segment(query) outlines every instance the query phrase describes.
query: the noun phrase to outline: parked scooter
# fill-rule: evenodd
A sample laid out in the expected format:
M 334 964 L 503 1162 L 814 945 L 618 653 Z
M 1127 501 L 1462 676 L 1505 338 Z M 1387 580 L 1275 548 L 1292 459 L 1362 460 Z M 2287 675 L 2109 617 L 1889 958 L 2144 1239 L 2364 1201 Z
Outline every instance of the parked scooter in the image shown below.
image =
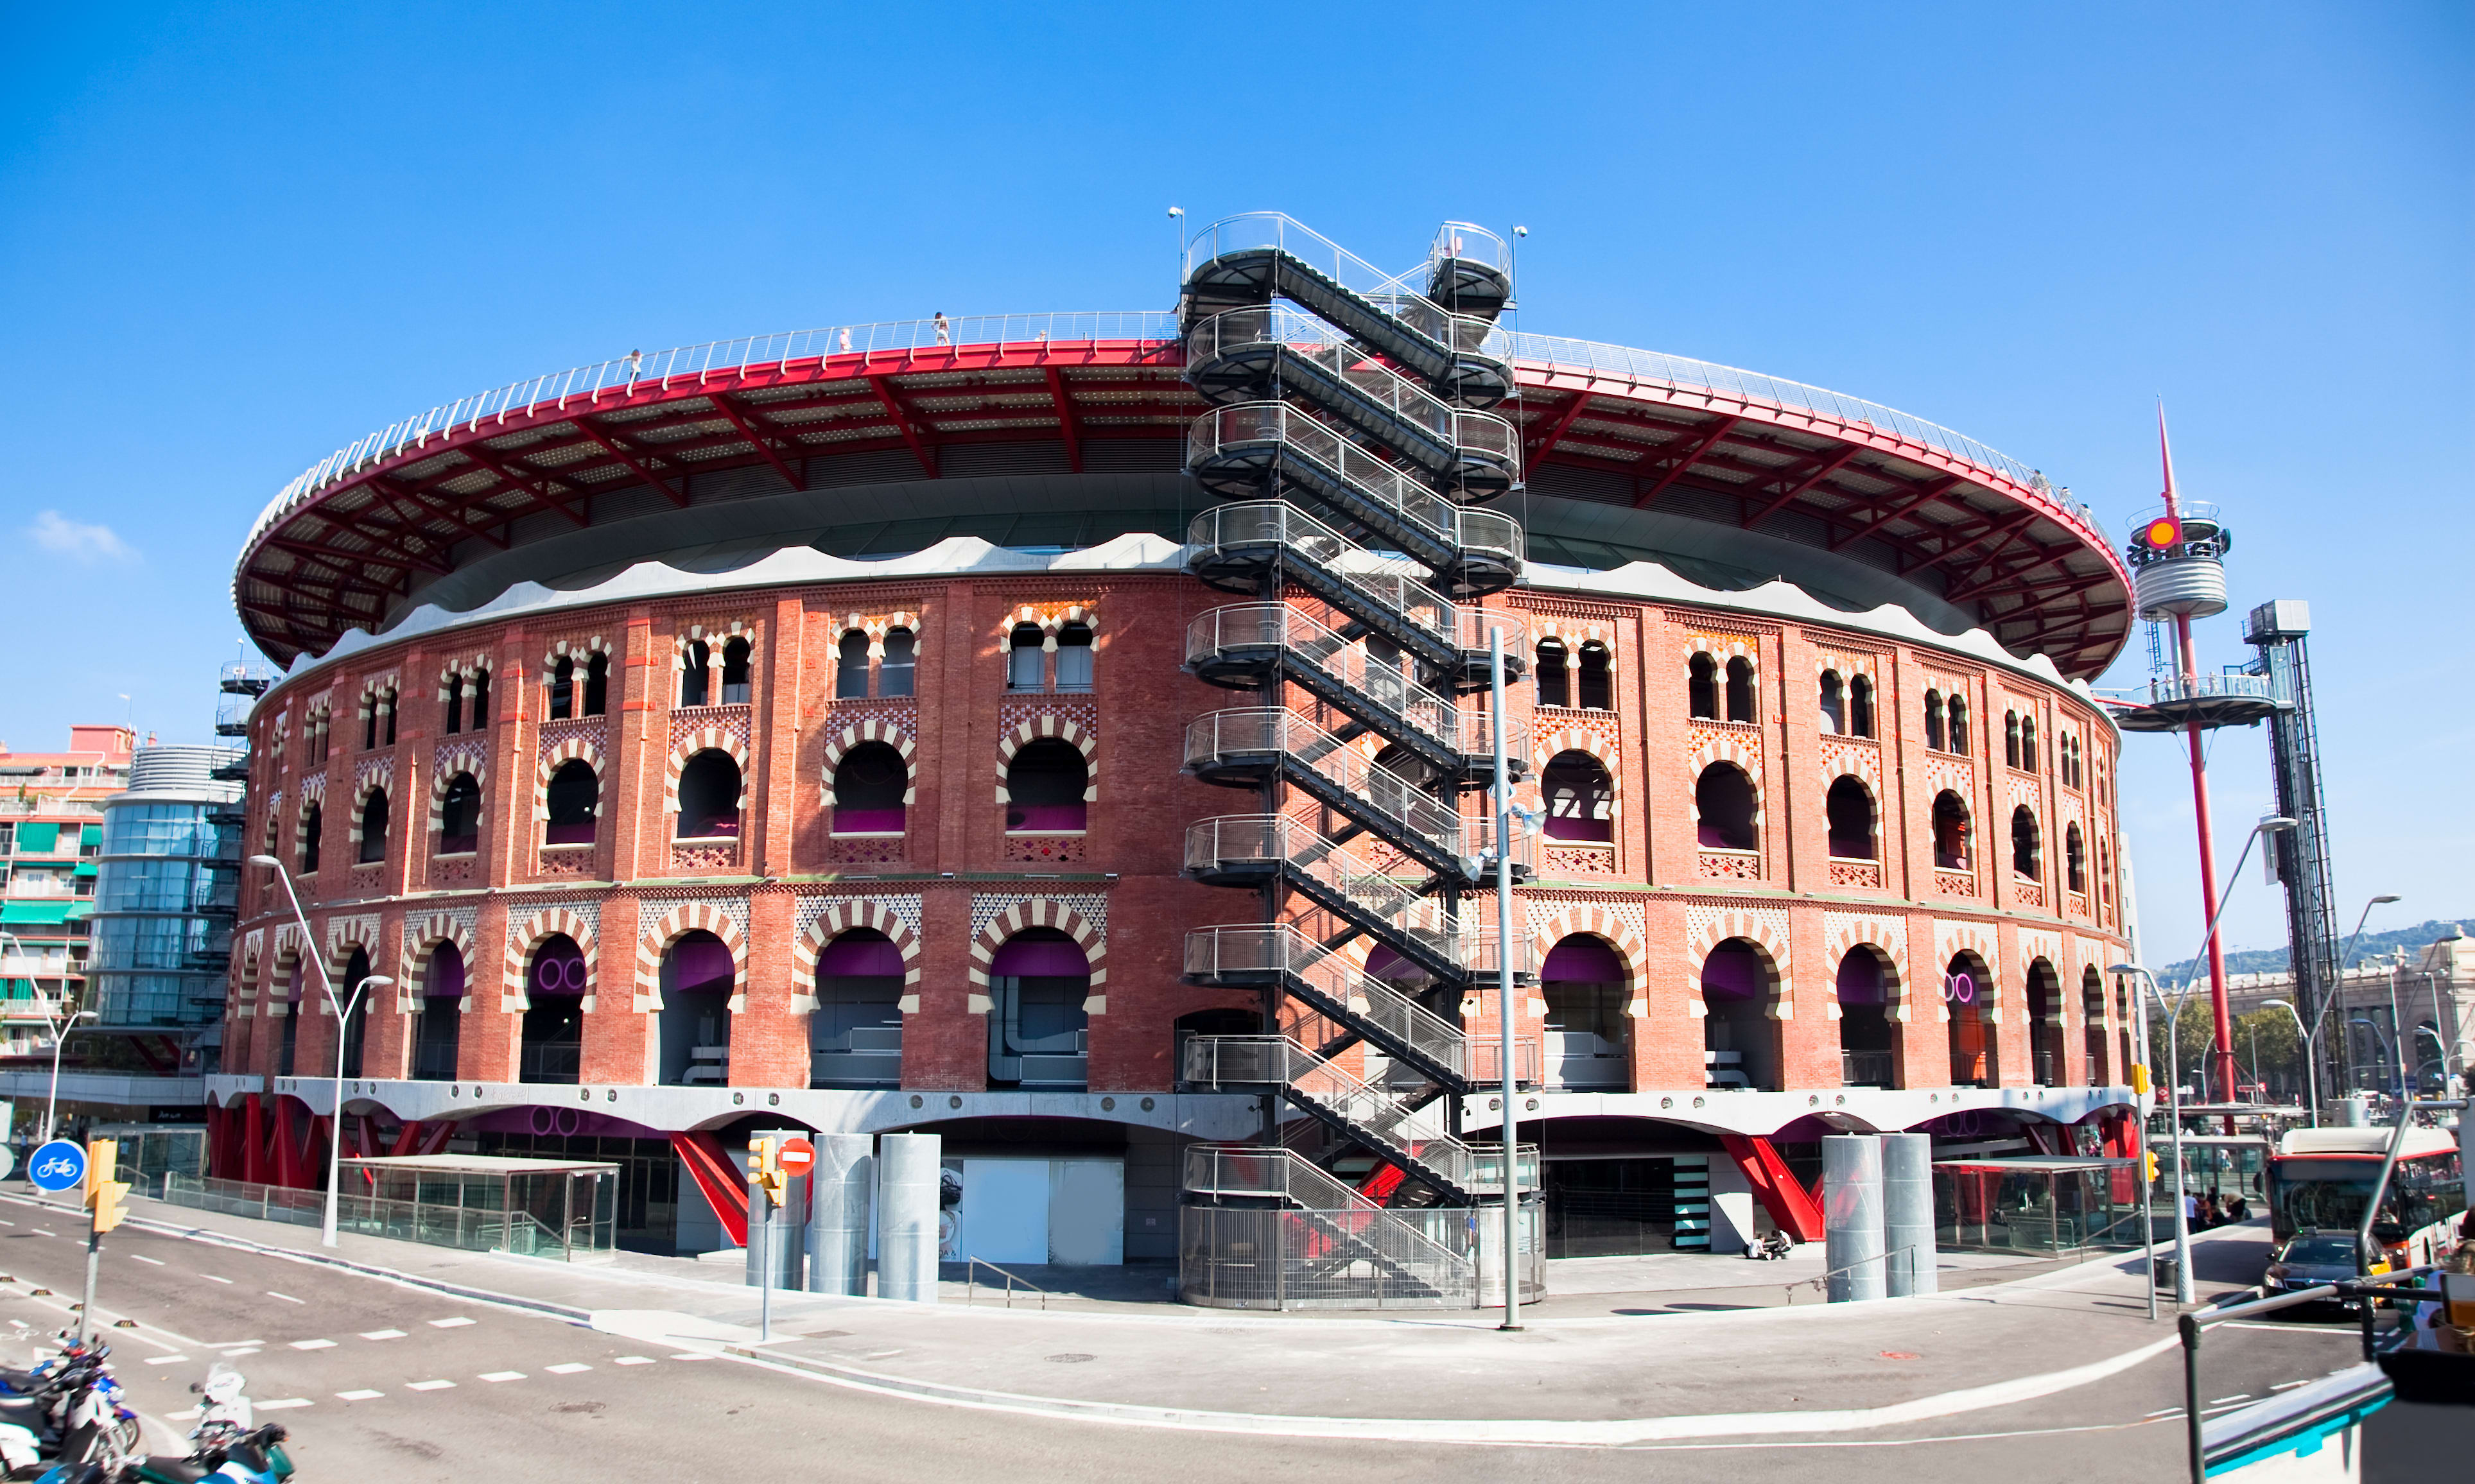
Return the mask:
M 14 1377 L 30 1388 L 22 1393 L 0 1396 L 0 1463 L 8 1479 L 33 1478 L 61 1464 L 110 1463 L 130 1455 L 142 1444 L 142 1429 L 135 1412 L 125 1404 L 122 1388 L 108 1368 L 110 1346 L 102 1342 L 71 1342 L 55 1358 Z
M 1755 1241 L 1745 1244 L 1742 1256 L 1750 1260 L 1778 1260 L 1789 1257 L 1795 1244 L 1785 1232 L 1775 1229 Z
M 137 1456 L 133 1448 L 103 1458 L 61 1462 L 38 1476 L 37 1484 L 281 1484 L 294 1475 L 294 1466 L 282 1446 L 289 1434 L 281 1424 L 255 1425 L 254 1407 L 245 1394 L 245 1378 L 227 1365 L 218 1362 L 205 1382 L 192 1384 L 191 1392 L 201 1398 L 199 1421 L 188 1436 L 195 1447 L 187 1456 Z

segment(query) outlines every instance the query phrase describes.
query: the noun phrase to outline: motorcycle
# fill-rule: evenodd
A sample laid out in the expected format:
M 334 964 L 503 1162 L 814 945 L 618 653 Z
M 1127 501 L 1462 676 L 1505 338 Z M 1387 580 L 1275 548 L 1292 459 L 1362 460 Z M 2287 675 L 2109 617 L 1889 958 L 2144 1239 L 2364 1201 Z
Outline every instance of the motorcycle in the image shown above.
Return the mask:
M 245 1378 L 227 1365 L 218 1362 L 204 1382 L 191 1384 L 191 1393 L 202 1398 L 198 1423 L 188 1435 L 194 1449 L 186 1456 L 160 1455 L 139 1456 L 134 1447 L 103 1458 L 63 1461 L 38 1476 L 37 1484 L 281 1484 L 296 1472 L 283 1445 L 289 1432 L 280 1424 L 255 1424 L 254 1407 L 245 1394 Z
M 1775 1229 L 1757 1240 L 1744 1245 L 1743 1255 L 1748 1260 L 1780 1260 L 1790 1256 L 1794 1243 L 1784 1232 Z
M 109 1344 L 98 1342 L 69 1342 L 59 1356 L 17 1377 L 32 1389 L 0 1398 L 0 1477 L 18 1479 L 41 1477 L 60 1465 L 110 1464 L 134 1452 L 142 1444 L 142 1428 L 135 1412 L 126 1405 L 122 1388 L 108 1367 Z

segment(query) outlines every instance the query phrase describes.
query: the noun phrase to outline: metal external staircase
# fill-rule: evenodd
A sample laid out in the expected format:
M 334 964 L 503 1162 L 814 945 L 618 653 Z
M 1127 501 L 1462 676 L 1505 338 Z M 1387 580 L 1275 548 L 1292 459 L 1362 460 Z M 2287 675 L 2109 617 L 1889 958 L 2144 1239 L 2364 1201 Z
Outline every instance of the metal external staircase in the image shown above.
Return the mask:
M 1502 1079 L 1496 1044 L 1472 1042 L 1457 1022 L 1463 994 L 1497 980 L 1506 952 L 1526 979 L 1523 943 L 1505 944 L 1460 899 L 1492 878 L 1493 825 L 1461 813 L 1462 795 L 1496 783 L 1492 716 L 1468 693 L 1488 684 L 1488 629 L 1504 629 L 1508 657 L 1525 650 L 1518 620 L 1472 603 L 1518 579 L 1523 533 L 1512 518 L 1474 506 L 1520 487 L 1519 433 L 1491 409 L 1513 386 L 1505 337 L 1492 322 L 1510 289 L 1500 242 L 1480 229 L 1448 224 L 1417 272 L 1388 277 L 1286 218 L 1261 215 L 1215 224 L 1194 239 L 1181 300 L 1188 379 L 1214 407 L 1191 426 L 1187 468 L 1203 490 L 1224 500 L 1189 526 L 1188 570 L 1210 585 L 1251 598 L 1198 615 L 1187 634 L 1186 668 L 1211 684 L 1257 693 L 1257 705 L 1206 715 L 1188 726 L 1185 766 L 1203 781 L 1258 791 L 1260 810 L 1198 820 L 1187 835 L 1186 874 L 1260 895 L 1260 920 L 1189 933 L 1184 968 L 1188 982 L 1262 994 L 1262 1034 L 1188 1037 L 1181 1052 L 1181 1082 L 1193 1088 L 1272 1093 L 1324 1131 L 1326 1160 L 1362 1150 L 1382 1162 L 1384 1204 L 1369 1200 L 1306 1158 L 1295 1136 L 1260 1149 L 1198 1151 L 1188 1167 L 1181 1286 L 1191 1301 L 1223 1304 L 1477 1302 L 1471 1206 L 1503 1199 L 1504 1149 L 1458 1138 L 1459 1099 Z M 1529 768 L 1516 732 L 1504 766 L 1509 783 Z M 1519 1182 L 1535 1188 L 1534 1152 L 1521 1152 Z M 1516 878 L 1530 874 L 1526 852 L 1513 842 Z M 1367 970 L 1377 949 L 1389 961 L 1381 978 Z

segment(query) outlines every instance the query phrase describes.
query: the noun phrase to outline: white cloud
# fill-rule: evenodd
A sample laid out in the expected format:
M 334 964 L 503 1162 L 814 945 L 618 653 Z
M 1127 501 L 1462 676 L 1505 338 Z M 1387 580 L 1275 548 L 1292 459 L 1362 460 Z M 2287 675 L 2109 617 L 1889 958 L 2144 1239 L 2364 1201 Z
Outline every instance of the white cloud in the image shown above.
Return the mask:
M 84 523 L 66 519 L 54 509 L 40 512 L 26 532 L 41 549 L 88 563 L 100 560 L 132 561 L 139 555 L 108 525 Z

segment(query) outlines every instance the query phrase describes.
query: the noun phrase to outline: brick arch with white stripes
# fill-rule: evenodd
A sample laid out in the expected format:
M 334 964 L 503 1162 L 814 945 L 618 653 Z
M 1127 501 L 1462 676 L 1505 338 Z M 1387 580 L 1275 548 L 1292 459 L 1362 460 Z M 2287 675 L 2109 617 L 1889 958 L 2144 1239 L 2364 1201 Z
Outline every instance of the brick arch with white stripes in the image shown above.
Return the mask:
M 827 904 L 820 917 L 799 935 L 793 947 L 797 985 L 803 986 L 794 999 L 795 1011 L 811 1012 L 817 1008 L 815 985 L 821 955 L 835 938 L 856 929 L 874 930 L 890 939 L 903 958 L 904 985 L 897 1008 L 902 1014 L 919 1012 L 921 941 L 906 920 L 880 903 L 864 899 L 852 899 Z
M 1082 950 L 1090 972 L 1085 1008 L 1087 1014 L 1105 1014 L 1107 972 L 1105 938 L 1096 926 L 1070 906 L 1041 896 L 1013 905 L 991 919 L 976 935 L 970 946 L 969 985 L 969 1012 L 985 1014 L 991 1010 L 990 971 L 997 951 L 1005 942 L 1031 927 L 1048 927 L 1066 934 Z
M 1013 760 L 1023 747 L 1042 739 L 1055 739 L 1072 744 L 1082 753 L 1087 766 L 1086 803 L 1097 801 L 1096 739 L 1076 720 L 1045 713 L 1024 720 L 999 740 L 996 768 L 995 802 L 1001 806 L 1012 802 L 1007 781 Z
M 660 970 L 663 958 L 679 938 L 691 931 L 705 931 L 720 939 L 730 952 L 733 963 L 733 986 L 726 1007 L 733 1014 L 745 1010 L 747 975 L 747 947 L 745 935 L 730 914 L 716 904 L 697 902 L 681 904 L 663 914 L 637 940 L 635 1010 L 648 1011 L 661 1010 Z
M 906 784 L 901 802 L 907 809 L 916 803 L 918 769 L 915 764 L 917 742 L 904 729 L 890 721 L 870 718 L 848 725 L 826 742 L 821 768 L 821 802 L 830 805 L 833 801 L 834 779 L 843 759 L 852 750 L 868 742 L 881 742 L 894 748 L 902 761 Z
M 1737 937 L 1754 945 L 1760 952 L 1770 991 L 1765 1012 L 1773 1019 L 1790 1019 L 1794 1010 L 1787 991 L 1790 957 L 1787 939 L 1772 923 L 1738 911 L 1718 912 L 1710 921 L 1698 923 L 1685 943 L 1689 981 L 1693 993 L 1688 1007 L 1693 1017 L 1702 1019 L 1708 1011 L 1702 990 L 1702 970 L 1711 952 L 1725 941 Z
M 563 935 L 574 940 L 581 953 L 586 970 L 586 988 L 581 1009 L 593 1010 L 598 983 L 598 939 L 592 926 L 580 915 L 563 907 L 539 908 L 518 920 L 510 933 L 502 965 L 501 1010 L 514 1013 L 530 1008 L 527 988 L 527 969 L 534 954 L 550 937 Z
M 441 912 L 422 918 L 407 918 L 404 925 L 397 987 L 398 1013 L 417 1013 L 426 1010 L 428 1000 L 423 991 L 431 961 L 440 944 L 453 943 L 466 965 L 465 991 L 458 1003 L 459 1011 L 470 1011 L 472 1005 L 473 971 L 477 955 L 473 933 L 454 915 Z

